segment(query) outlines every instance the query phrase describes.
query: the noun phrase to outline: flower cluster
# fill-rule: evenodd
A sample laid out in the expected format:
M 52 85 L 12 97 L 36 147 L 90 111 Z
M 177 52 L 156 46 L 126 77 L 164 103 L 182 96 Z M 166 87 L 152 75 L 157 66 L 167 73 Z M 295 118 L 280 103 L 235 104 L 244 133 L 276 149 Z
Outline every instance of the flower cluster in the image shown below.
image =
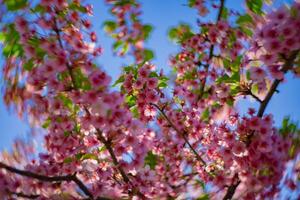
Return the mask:
M 163 90 L 168 79 L 151 64 L 152 52 L 142 46 L 151 31 L 151 26 L 142 24 L 140 18 L 140 4 L 133 0 L 127 1 L 106 0 L 117 21 L 106 21 L 104 28 L 116 40 L 113 46 L 123 56 L 129 51 L 133 54 L 135 64 L 124 67 L 124 72 L 114 85 L 121 84 L 120 91 L 111 91 L 111 77 L 95 63 L 95 58 L 101 55 L 102 50 L 88 18 L 93 13 L 92 6 L 77 0 L 42 0 L 37 4 L 30 2 L 5 5 L 10 13 L 19 10 L 13 15 L 14 21 L 0 30 L 5 44 L 3 51 L 6 61 L 3 70 L 5 85 L 5 103 L 17 109 L 20 115 L 30 120 L 31 124 L 43 136 L 43 153 L 36 154 L 32 145 L 21 141 L 16 142 L 13 154 L 2 152 L 0 162 L 0 197 L 26 197 L 42 199 L 112 199 L 131 198 L 135 199 L 208 198 L 208 193 L 214 198 L 268 199 L 277 198 L 280 194 L 279 186 L 283 183 L 292 190 L 297 190 L 294 178 L 284 177 L 287 162 L 294 161 L 299 153 L 299 141 L 296 125 L 285 119 L 281 129 L 275 127 L 272 114 L 265 114 L 265 110 L 278 85 L 288 71 L 300 72 L 294 63 L 299 61 L 300 41 L 297 37 L 300 15 L 299 2 L 288 8 L 281 8 L 265 16 L 259 16 L 258 5 L 249 6 L 252 1 L 247 1 L 250 10 L 248 14 L 233 17 L 238 26 L 230 22 L 232 12 L 225 9 L 224 0 L 218 5 L 213 4 L 211 8 L 218 8 L 217 22 L 199 22 L 200 31 L 195 32 L 185 24 L 171 30 L 171 37 L 181 45 L 180 52 L 170 58 L 170 63 L 176 74 L 172 93 Z M 250 95 L 259 102 L 258 112 L 251 108 L 246 115 L 239 113 L 235 107 L 240 95 Z M 196 8 L 202 17 L 208 13 L 208 3 L 203 0 L 190 1 L 190 6 Z M 257 29 L 254 25 L 254 18 L 260 25 Z

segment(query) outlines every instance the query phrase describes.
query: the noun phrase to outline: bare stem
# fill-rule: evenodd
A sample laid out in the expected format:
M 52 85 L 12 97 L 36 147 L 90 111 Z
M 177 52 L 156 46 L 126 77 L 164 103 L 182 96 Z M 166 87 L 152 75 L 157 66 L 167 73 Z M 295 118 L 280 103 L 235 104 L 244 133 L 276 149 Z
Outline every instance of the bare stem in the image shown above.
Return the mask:
M 39 197 L 41 195 L 31 194 L 25 194 L 21 192 L 16 192 L 6 191 L 11 195 L 12 195 L 23 198 L 31 199 L 35 199 Z
M 204 93 L 205 86 L 207 81 L 207 73 L 205 77 L 205 78 L 201 80 L 200 88 L 200 92 L 198 96 L 197 100 L 200 100 L 202 97 Z M 221 0 L 219 9 L 216 22 L 217 23 L 221 20 L 223 9 L 224 11 L 225 1 L 226 0 Z M 210 46 L 209 53 L 209 60 L 211 60 L 214 56 L 214 50 L 215 46 L 213 44 Z M 205 72 L 208 73 L 209 68 L 209 64 L 205 64 L 207 65 L 204 65 L 205 69 Z
M 273 95 L 277 89 L 277 88 L 279 84 L 282 80 L 276 79 L 272 84 L 270 89 L 265 98 L 262 102 L 259 109 L 257 116 L 260 117 L 262 117 L 267 106 Z M 285 74 L 292 66 L 297 55 L 299 51 L 296 51 L 292 53 L 292 54 L 286 61 L 282 68 L 282 72 Z
M 184 140 L 186 144 L 187 144 L 194 154 L 196 156 L 197 160 L 201 162 L 201 164 L 205 166 L 206 164 L 206 163 L 202 158 L 197 152 L 194 148 L 190 143 L 187 137 L 186 136 L 187 132 L 185 131 L 180 131 L 170 119 L 166 114 L 163 109 L 160 108 L 157 104 L 151 103 L 149 104 L 153 106 L 159 110 L 160 112 L 167 121 L 169 124 L 177 133 L 178 134 L 183 137 Z
M 72 181 L 77 184 L 77 185 L 85 195 L 86 195 L 92 199 L 93 199 L 93 196 L 85 185 L 77 178 L 76 174 L 71 175 L 57 176 L 49 176 L 37 174 L 29 171 L 23 170 L 18 169 L 7 165 L 1 162 L 0 163 L 0 168 L 6 169 L 7 171 L 23 176 L 31 178 L 36 179 L 43 182 L 64 182 L 62 181 L 70 182 Z

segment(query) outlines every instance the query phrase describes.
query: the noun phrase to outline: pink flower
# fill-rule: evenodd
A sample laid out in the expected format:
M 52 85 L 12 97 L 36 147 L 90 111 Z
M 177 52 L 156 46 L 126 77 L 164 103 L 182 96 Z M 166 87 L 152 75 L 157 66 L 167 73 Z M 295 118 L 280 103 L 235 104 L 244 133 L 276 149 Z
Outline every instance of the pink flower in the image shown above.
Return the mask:
M 284 73 L 280 70 L 280 66 L 278 65 L 272 65 L 268 67 L 270 73 L 273 78 L 276 79 L 280 80 L 284 79 Z
M 135 83 L 134 86 L 136 89 L 142 89 L 144 87 L 145 79 L 141 78 L 138 78 Z
M 217 96 L 220 98 L 225 98 L 229 96 L 230 88 L 228 85 L 224 84 L 222 85 L 216 89 Z
M 96 42 L 97 40 L 97 36 L 95 32 L 91 32 L 90 34 L 90 38 L 92 42 Z
M 245 151 L 246 150 L 245 145 L 244 143 L 240 142 L 236 142 L 233 144 L 232 151 L 238 156 L 242 155 Z
M 266 55 L 261 55 L 260 58 L 266 65 L 270 65 L 274 64 L 277 60 L 278 59 L 276 54 L 264 54 Z
M 139 77 L 144 79 L 148 78 L 148 76 L 150 72 L 146 67 L 141 67 L 138 72 L 139 76 Z
M 155 116 L 157 111 L 156 110 L 155 108 L 149 105 L 150 106 L 146 106 L 146 109 L 144 111 L 144 115 L 147 117 L 154 117 Z
M 278 39 L 273 39 L 265 41 L 264 47 L 265 45 L 265 47 L 268 52 L 277 53 L 281 51 L 283 45 L 282 44 Z
M 249 71 L 250 73 L 250 78 L 255 81 L 260 82 L 264 81 L 264 80 L 266 77 L 266 73 L 262 68 L 258 67 L 252 67 L 252 69 L 251 67 Z
M 17 17 L 15 21 L 16 29 L 16 30 L 22 34 L 26 33 L 28 26 L 28 22 L 22 17 Z
M 148 90 L 149 89 L 155 89 L 156 88 L 158 83 L 157 78 L 153 78 L 155 77 L 151 78 L 148 78 L 147 83 Z
M 267 138 L 265 139 L 260 141 L 258 146 L 258 150 L 264 153 L 266 153 L 272 151 L 272 144 L 271 144 L 269 139 Z
M 295 37 L 288 37 L 290 38 L 286 38 L 283 43 L 284 46 L 282 47 L 290 51 L 293 50 L 295 50 L 299 48 L 300 46 Z
M 249 120 L 248 124 L 249 128 L 253 130 L 258 130 L 260 129 L 262 124 L 261 123 L 261 119 L 257 117 L 253 117 Z

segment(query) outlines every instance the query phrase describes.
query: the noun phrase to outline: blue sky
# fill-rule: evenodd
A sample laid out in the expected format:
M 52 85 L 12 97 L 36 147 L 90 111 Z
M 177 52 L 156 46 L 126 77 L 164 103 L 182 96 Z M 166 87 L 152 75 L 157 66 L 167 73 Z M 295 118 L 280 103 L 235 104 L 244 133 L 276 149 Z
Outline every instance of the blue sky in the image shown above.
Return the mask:
M 197 15 L 196 11 L 186 6 L 187 0 L 141 0 L 143 12 L 142 18 L 144 23 L 148 23 L 154 25 L 154 30 L 149 40 L 146 45 L 150 49 L 154 50 L 155 54 L 154 64 L 156 64 L 158 68 L 163 68 L 166 72 L 170 69 L 168 65 L 168 59 L 170 55 L 178 50 L 177 46 L 168 40 L 167 35 L 169 28 L 176 25 L 180 22 L 186 22 L 192 25 L 196 24 Z M 93 26 L 98 35 L 101 46 L 104 48 L 104 54 L 96 60 L 102 68 L 115 79 L 117 78 L 121 71 L 121 66 L 123 66 L 130 63 L 130 59 L 118 58 L 114 57 L 111 51 L 112 40 L 106 35 L 102 29 L 103 22 L 111 17 L 108 13 L 108 7 L 103 4 L 104 0 L 89 0 L 90 3 L 94 5 L 94 12 L 95 16 L 92 19 Z M 300 120 L 299 104 L 300 100 L 300 79 L 296 79 L 290 73 L 286 82 L 279 86 L 280 93 L 275 95 L 268 106 L 267 111 L 274 113 L 276 124 L 279 125 L 284 116 L 290 115 L 293 120 Z M 28 126 L 17 118 L 16 113 L 8 112 L 5 107 L 1 97 L 0 102 L 0 127 L 1 133 L 0 146 L 0 150 L 9 148 L 12 143 L 14 138 L 26 134 L 29 130 Z M 237 10 L 243 9 L 242 1 L 232 0 L 227 0 L 226 5 Z M 245 111 L 248 106 L 251 105 L 257 106 L 256 104 L 243 101 L 239 104 L 242 111 Z M 287 0 L 285 1 L 276 1 L 276 5 L 280 5 L 284 3 L 289 3 L 293 0 Z M 215 16 L 210 15 L 209 18 L 215 19 Z M 4 62 L 0 56 L 0 64 Z M 2 82 L 0 82 L 0 86 L 2 87 Z

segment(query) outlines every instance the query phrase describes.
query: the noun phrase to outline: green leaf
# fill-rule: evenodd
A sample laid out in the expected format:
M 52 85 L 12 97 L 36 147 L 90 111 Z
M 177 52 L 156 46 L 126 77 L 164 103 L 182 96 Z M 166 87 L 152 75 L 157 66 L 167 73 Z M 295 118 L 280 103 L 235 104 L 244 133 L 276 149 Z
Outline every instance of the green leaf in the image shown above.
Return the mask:
M 204 121 L 208 121 L 210 114 L 209 110 L 207 107 L 202 113 L 201 119 Z
M 229 105 L 231 108 L 234 104 L 234 100 L 230 98 L 228 98 L 226 102 L 228 106 Z
M 64 131 L 64 135 L 65 137 L 69 137 L 72 133 L 69 131 Z
M 114 4 L 117 6 L 124 6 L 129 4 L 132 5 L 136 5 L 136 2 L 133 0 L 117 0 L 119 1 L 115 1 Z
M 118 86 L 117 85 L 124 82 L 125 80 L 125 79 L 124 75 L 122 75 L 117 79 L 119 80 L 116 80 L 114 84 L 113 83 L 112 87 Z
M 189 0 L 188 2 L 188 6 L 191 7 L 193 7 L 195 5 L 196 1 L 197 0 Z
M 76 87 L 84 90 L 89 90 L 91 89 L 91 85 L 88 78 L 83 74 L 80 68 L 76 68 L 73 70 L 75 85 Z
M 124 42 L 120 40 L 119 40 L 115 42 L 114 42 L 113 46 L 113 50 L 116 51 L 118 50 L 116 49 L 118 49 L 125 44 L 124 43 Z
M 31 59 L 27 61 L 27 62 L 23 64 L 23 68 L 27 71 L 31 71 L 34 65 L 33 60 L 34 60 L 32 57 Z
M 3 55 L 7 58 L 13 56 L 20 57 L 22 56 L 24 52 L 22 46 L 19 44 L 7 44 L 3 49 L 2 54 L 3 52 Z
M 65 158 L 63 162 L 67 164 L 72 162 L 74 160 L 70 157 L 66 158 Z
M 83 13 L 87 13 L 87 9 L 83 6 L 79 4 L 75 3 L 71 3 L 69 6 L 69 9 Z
M 258 92 L 258 85 L 257 84 L 253 84 L 251 88 L 251 92 L 255 94 L 259 93 Z
M 98 157 L 94 154 L 88 153 L 84 154 L 86 153 L 79 153 L 75 155 L 76 160 L 84 160 L 89 159 L 98 160 Z
M 229 79 L 230 81 L 230 77 L 226 74 L 216 79 L 216 83 L 219 84 L 223 83 L 224 82 L 228 82 Z
M 178 32 L 177 28 L 171 28 L 168 33 L 168 36 L 171 41 L 176 41 L 178 38 Z
M 73 110 L 73 105 L 74 105 L 71 99 L 70 99 L 64 95 L 60 95 L 59 97 L 62 102 L 64 106 L 70 110 Z
M 149 37 L 153 29 L 154 28 L 150 25 L 144 25 L 142 29 L 143 31 L 145 40 L 147 40 Z
M 2 1 L 6 4 L 8 10 L 10 11 L 14 11 L 24 8 L 27 4 L 27 0 L 6 0 Z
M 285 138 L 288 134 L 292 134 L 297 132 L 298 130 L 298 123 L 293 122 L 290 118 L 289 116 L 288 116 L 283 119 L 281 128 L 279 130 L 280 134 L 282 134 Z
M 154 58 L 154 54 L 152 50 L 146 49 L 144 50 L 144 54 L 145 58 L 144 56 L 144 61 L 148 61 Z
M 222 13 L 221 14 L 221 18 L 226 20 L 228 18 L 229 14 L 228 9 L 225 7 L 224 6 Z
M 37 13 L 45 13 L 46 12 L 46 8 L 40 5 L 38 5 L 30 10 L 32 11 L 30 12 Z
M 82 159 L 80 158 L 85 154 L 83 153 L 79 153 L 75 155 L 75 158 L 78 160 Z
M 169 38 L 171 41 L 178 42 L 183 42 L 189 39 L 194 35 L 191 30 L 191 27 L 187 24 L 181 24 L 177 27 L 171 28 L 168 33 Z
M 232 63 L 230 69 L 234 72 L 239 72 L 240 67 L 242 59 L 242 56 L 241 55 L 237 57 Z
M 132 113 L 134 118 L 138 118 L 139 117 L 139 113 L 138 108 L 136 105 L 132 107 L 131 106 L 130 110 Z
M 233 97 L 234 96 L 240 92 L 240 88 L 239 83 L 233 83 L 235 84 L 230 84 L 230 93 Z
M 198 184 L 203 188 L 201 189 L 205 190 L 205 183 L 204 182 L 199 180 L 195 180 L 197 184 Z
M 264 12 L 262 12 L 263 0 L 247 0 L 246 3 L 246 4 L 249 9 L 250 10 L 256 14 L 260 15 Z
M 136 105 L 136 97 L 132 95 L 128 95 L 130 96 L 126 96 L 125 101 L 129 107 L 130 108 Z
M 236 84 L 240 82 L 240 76 L 239 72 L 234 72 L 230 77 L 226 74 L 218 78 L 216 81 L 217 84 L 226 83 L 234 83 Z
M 246 15 L 242 15 L 239 17 L 238 18 L 236 22 L 237 24 L 242 25 L 247 24 L 251 24 L 253 22 L 252 17 L 248 14 L 244 14 Z
M 209 200 L 210 199 L 208 194 L 202 194 L 201 196 L 196 199 L 197 200 Z
M 43 128 L 46 129 L 48 128 L 51 123 L 51 119 L 49 117 L 42 125 Z
M 104 145 L 100 147 L 98 147 L 98 149 L 99 153 L 105 151 L 106 150 L 106 146 Z
M 152 72 L 150 72 L 149 77 L 159 77 L 159 75 L 154 71 Z
M 152 153 L 152 151 L 150 151 L 146 154 L 148 155 L 146 156 L 144 161 L 145 163 L 145 165 L 149 165 L 150 169 L 154 170 L 156 165 L 157 165 L 157 162 L 158 156 Z
M 158 87 L 159 88 L 165 88 L 169 85 L 165 82 L 160 82 L 159 80 Z
M 0 32 L 0 43 L 4 43 L 4 42 L 6 39 L 5 33 L 4 32 Z
M 117 26 L 116 22 L 112 21 L 108 21 L 110 20 L 106 21 L 105 21 L 103 25 L 105 31 L 109 33 L 114 32 L 117 27 Z
M 129 50 L 129 44 L 127 43 L 126 42 L 123 46 L 122 50 L 120 51 L 124 54 L 126 54 Z
M 240 30 L 245 34 L 250 37 L 252 37 L 253 33 L 253 31 L 251 29 L 247 28 L 244 26 L 239 28 L 241 29 Z
M 95 154 L 87 153 L 88 154 L 83 154 L 80 159 L 83 160 L 89 159 L 98 160 L 98 158 Z

